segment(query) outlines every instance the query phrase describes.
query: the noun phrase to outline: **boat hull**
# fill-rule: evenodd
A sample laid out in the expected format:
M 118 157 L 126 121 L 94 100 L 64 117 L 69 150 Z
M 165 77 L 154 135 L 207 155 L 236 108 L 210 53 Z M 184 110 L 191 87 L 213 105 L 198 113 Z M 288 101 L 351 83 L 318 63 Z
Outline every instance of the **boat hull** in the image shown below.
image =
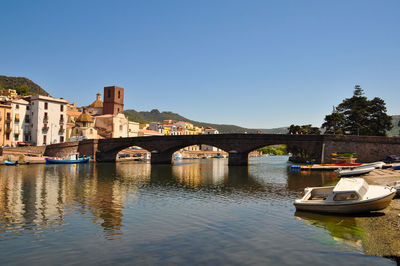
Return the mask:
M 297 210 L 306 211 L 326 213 L 350 214 L 355 213 L 363 213 L 372 211 L 376 211 L 384 209 L 388 206 L 397 192 L 393 190 L 393 192 L 383 197 L 376 199 L 357 202 L 347 203 L 342 203 L 328 204 L 321 201 L 313 203 L 305 202 L 301 202 L 301 200 L 296 200 L 294 204 Z
M 88 163 L 90 159 L 91 158 L 84 158 L 76 160 L 72 160 L 54 159 L 46 158 L 46 164 L 79 164 Z
M 12 162 L 7 160 L 3 163 L 7 166 L 15 166 L 19 163 L 15 162 Z

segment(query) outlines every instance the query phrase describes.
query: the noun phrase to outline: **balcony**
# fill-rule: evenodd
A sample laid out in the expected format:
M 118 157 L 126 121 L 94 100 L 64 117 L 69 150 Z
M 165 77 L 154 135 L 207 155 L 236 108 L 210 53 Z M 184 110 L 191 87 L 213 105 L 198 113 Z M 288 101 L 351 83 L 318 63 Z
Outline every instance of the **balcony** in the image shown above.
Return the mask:
M 65 130 L 62 126 L 59 130 L 59 133 L 64 133 L 65 131 Z
M 5 133 L 11 133 L 12 129 L 10 128 L 6 128 L 5 131 Z
M 42 128 L 42 130 L 47 132 L 49 129 L 49 128 L 46 123 Z
M 60 125 L 63 125 L 65 121 L 64 119 L 61 119 L 59 122 Z
M 20 122 L 19 118 L 15 118 L 14 121 L 14 123 L 19 123 Z
M 45 124 L 48 123 L 48 118 L 46 115 L 43 119 L 43 123 Z
M 6 117 L 5 122 L 6 123 L 11 123 L 12 120 L 11 117 Z

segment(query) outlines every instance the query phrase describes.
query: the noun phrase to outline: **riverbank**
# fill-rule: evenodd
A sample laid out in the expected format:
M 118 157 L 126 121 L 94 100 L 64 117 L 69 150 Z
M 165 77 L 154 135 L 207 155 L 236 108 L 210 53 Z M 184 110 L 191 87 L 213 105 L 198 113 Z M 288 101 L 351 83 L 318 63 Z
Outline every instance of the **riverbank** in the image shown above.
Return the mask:
M 384 215 L 380 215 L 364 217 L 357 217 L 356 221 L 359 226 L 364 229 L 365 234 L 363 237 L 363 244 L 364 252 L 371 255 L 387 257 L 394 259 L 399 263 L 400 259 L 400 198 L 394 198 L 389 207 L 379 213 L 384 213 Z M 395 171 L 392 169 L 377 169 L 362 177 L 370 184 L 381 185 L 386 185 L 396 181 L 400 180 L 400 171 Z

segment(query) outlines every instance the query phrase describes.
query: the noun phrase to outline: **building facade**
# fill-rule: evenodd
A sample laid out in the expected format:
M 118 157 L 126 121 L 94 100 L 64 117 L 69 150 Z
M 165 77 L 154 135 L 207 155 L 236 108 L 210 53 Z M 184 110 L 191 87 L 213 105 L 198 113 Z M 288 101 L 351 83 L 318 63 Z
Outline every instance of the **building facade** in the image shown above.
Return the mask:
M 66 100 L 43 96 L 31 96 L 30 99 L 32 123 L 32 134 L 31 132 L 32 140 L 32 144 L 39 146 L 65 142 L 66 140 L 66 130 L 67 116 L 66 112 L 68 103 Z
M 11 146 L 12 128 L 13 124 L 12 113 L 11 105 L 4 104 L 0 104 L 0 146 Z
M 14 99 L 10 101 L 11 104 L 13 120 L 12 141 L 11 145 L 16 146 L 20 143 L 26 142 L 27 143 L 31 142 L 31 128 L 30 103 L 23 99 Z

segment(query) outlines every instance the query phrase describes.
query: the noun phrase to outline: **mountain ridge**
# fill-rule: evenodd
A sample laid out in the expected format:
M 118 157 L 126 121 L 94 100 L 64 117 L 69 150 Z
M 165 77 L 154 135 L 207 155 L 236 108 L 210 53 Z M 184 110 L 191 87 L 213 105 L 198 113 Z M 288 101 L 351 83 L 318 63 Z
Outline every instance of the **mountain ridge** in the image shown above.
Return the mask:
M 161 122 L 164 120 L 170 120 L 185 121 L 191 123 L 196 126 L 207 127 L 209 126 L 215 128 L 222 133 L 257 133 L 257 132 L 273 134 L 285 134 L 289 131 L 287 127 L 268 129 L 256 129 L 246 128 L 234 125 L 222 124 L 214 124 L 212 123 L 195 121 L 184 117 L 176 113 L 168 111 L 161 112 L 156 109 L 151 110 L 150 112 L 146 111 L 138 111 L 131 109 L 123 111 L 130 121 L 135 121 L 140 123 Z
M 37 95 L 50 96 L 50 94 L 33 81 L 25 77 L 14 77 L 2 75 L 0 75 L 0 88 L 9 89 L 17 89 L 25 84 L 28 88 L 28 94 L 33 95 Z

